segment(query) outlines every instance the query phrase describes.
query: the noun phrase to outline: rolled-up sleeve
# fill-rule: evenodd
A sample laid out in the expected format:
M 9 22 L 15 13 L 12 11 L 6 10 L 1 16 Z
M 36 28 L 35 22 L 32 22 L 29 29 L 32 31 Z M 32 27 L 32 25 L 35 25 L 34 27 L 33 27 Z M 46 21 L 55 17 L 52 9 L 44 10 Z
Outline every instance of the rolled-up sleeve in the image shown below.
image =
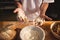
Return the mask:
M 55 1 L 53 0 L 43 0 L 43 3 L 53 3 Z

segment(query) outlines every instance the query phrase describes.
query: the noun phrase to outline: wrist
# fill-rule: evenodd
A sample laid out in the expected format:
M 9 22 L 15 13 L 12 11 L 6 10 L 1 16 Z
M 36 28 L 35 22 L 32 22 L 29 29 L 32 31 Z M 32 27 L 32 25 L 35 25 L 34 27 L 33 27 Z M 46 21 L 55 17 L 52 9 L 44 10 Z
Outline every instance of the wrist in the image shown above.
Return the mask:
M 45 15 L 45 12 L 41 12 L 40 15 Z

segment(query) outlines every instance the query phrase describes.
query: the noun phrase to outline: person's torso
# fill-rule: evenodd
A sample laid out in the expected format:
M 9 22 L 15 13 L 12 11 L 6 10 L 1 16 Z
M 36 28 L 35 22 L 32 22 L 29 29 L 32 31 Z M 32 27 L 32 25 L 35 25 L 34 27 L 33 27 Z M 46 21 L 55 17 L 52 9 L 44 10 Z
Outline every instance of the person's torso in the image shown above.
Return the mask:
M 22 0 L 22 3 L 23 9 L 25 12 L 25 13 L 29 20 L 32 20 L 39 16 L 40 12 L 40 7 L 42 3 L 42 0 Z
M 36 10 L 37 11 L 40 7 L 42 3 L 42 0 L 22 0 L 22 3 L 24 11 L 31 11 L 29 12 Z

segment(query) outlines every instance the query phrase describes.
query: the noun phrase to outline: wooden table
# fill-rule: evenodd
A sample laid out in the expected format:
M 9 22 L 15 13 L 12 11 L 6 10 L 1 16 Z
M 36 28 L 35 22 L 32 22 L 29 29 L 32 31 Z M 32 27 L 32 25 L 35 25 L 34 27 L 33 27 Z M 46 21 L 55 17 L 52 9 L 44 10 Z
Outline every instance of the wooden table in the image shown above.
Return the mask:
M 56 21 L 47 21 L 43 24 L 42 28 L 45 30 L 45 33 L 46 33 L 46 37 L 45 37 L 45 40 L 58 40 L 58 39 L 56 39 L 51 32 L 50 30 L 50 26 L 51 24 Z M 4 26 L 9 24 L 15 24 L 13 26 L 10 27 L 15 30 L 16 28 L 22 29 L 24 27 L 31 24 L 29 23 L 24 24 L 24 23 L 20 23 L 16 21 L 3 21 L 3 22 L 0 22 L 0 28 L 1 26 Z M 17 38 L 18 38 L 18 37 Z M 17 39 L 16 39 L 17 40 Z M 19 40 L 19 39 L 18 40 Z

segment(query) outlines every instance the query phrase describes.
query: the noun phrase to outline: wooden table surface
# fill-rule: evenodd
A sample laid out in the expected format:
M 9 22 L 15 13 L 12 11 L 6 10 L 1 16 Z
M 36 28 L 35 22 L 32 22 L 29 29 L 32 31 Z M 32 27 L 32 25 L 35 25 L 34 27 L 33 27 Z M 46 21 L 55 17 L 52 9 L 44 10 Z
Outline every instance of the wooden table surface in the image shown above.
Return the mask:
M 50 30 L 50 25 L 54 22 L 56 21 L 46 21 L 43 25 L 42 27 L 45 31 L 46 35 L 45 40 L 59 40 L 57 39 L 53 36 L 53 35 Z M 10 24 L 14 24 L 14 25 L 10 27 L 15 30 L 17 28 L 21 29 L 26 26 L 31 24 L 29 23 L 25 23 L 27 24 L 16 22 L 18 21 L 2 21 L 4 22 L 0 22 L 0 28 L 3 26 Z M 18 38 L 18 37 L 17 36 L 17 38 Z M 16 38 L 16 40 L 17 40 L 17 39 Z

